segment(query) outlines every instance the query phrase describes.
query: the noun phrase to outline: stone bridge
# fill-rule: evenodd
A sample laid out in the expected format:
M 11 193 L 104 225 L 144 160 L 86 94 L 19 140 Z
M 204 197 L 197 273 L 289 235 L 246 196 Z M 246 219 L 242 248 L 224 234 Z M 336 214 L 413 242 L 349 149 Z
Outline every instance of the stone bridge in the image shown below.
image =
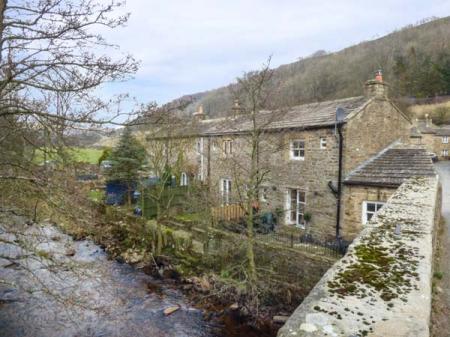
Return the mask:
M 358 236 L 350 247 L 348 253 L 327 272 L 279 331 L 278 337 L 335 336 L 355 337 L 359 336 L 422 337 L 429 336 L 429 327 L 431 308 L 432 274 L 434 238 L 439 222 L 441 193 L 437 177 L 413 178 L 404 183 Z

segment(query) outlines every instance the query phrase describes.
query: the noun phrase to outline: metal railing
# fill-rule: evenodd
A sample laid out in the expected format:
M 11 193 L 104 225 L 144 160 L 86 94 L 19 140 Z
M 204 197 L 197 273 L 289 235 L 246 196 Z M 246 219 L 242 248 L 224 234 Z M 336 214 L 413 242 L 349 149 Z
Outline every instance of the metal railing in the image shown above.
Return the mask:
M 345 255 L 349 244 L 348 242 L 341 240 L 322 240 L 307 234 L 278 232 L 273 232 L 266 234 L 256 233 L 256 239 L 267 243 L 284 245 L 294 249 L 298 249 L 317 254 L 324 254 L 339 257 Z

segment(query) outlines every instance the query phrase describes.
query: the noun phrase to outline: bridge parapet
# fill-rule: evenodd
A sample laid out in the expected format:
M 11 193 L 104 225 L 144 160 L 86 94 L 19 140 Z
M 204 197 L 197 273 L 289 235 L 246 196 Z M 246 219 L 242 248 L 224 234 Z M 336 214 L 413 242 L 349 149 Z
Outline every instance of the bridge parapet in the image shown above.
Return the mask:
M 438 177 L 417 177 L 409 180 L 402 185 L 353 242 L 346 255 L 332 266 L 279 331 L 278 337 L 357 336 L 424 337 L 429 335 L 429 326 L 431 307 L 431 294 L 434 233 L 440 212 L 440 195 Z

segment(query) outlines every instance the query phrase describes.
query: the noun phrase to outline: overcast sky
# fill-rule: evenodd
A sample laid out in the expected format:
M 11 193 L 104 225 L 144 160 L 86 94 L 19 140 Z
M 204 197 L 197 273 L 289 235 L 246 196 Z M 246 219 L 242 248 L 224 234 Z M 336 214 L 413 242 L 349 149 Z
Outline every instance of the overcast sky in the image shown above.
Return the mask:
M 300 57 L 307 56 L 318 50 L 336 51 L 359 42 L 380 37 L 394 30 L 428 17 L 435 16 L 443 17 L 450 15 L 450 0 L 393 0 L 389 1 L 349 0 L 192 0 L 128 0 L 124 9 L 132 14 L 126 27 L 105 34 L 109 41 L 120 45 L 122 51 L 129 52 L 141 61 L 141 66 L 134 79 L 124 83 L 109 85 L 104 89 L 104 93 L 128 92 L 142 102 L 156 101 L 161 104 L 183 95 L 211 89 L 228 84 L 245 71 L 257 69 L 272 54 L 272 66 L 293 62 Z

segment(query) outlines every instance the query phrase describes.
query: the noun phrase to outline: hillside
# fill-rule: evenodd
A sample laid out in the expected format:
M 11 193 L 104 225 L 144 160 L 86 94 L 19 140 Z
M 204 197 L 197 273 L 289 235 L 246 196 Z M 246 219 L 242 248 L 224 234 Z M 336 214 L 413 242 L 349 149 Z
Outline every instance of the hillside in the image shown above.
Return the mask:
M 361 95 L 363 82 L 373 76 L 375 70 L 382 69 L 386 80 L 391 84 L 391 95 L 398 97 L 402 96 L 415 97 L 431 97 L 437 95 L 450 94 L 450 17 L 429 21 L 419 25 L 409 26 L 378 39 L 360 43 L 340 51 L 332 53 L 319 52 L 312 56 L 287 65 L 283 65 L 275 69 L 272 84 L 277 91 L 277 105 L 281 107 L 316 101 Z M 198 93 L 188 96 L 193 101 L 186 108 L 183 113 L 190 114 L 197 109 L 199 104 L 203 105 L 205 113 L 210 117 L 224 116 L 231 108 L 232 100 L 229 88 L 223 87 L 215 90 Z M 187 97 L 182 97 L 169 104 L 185 99 Z

